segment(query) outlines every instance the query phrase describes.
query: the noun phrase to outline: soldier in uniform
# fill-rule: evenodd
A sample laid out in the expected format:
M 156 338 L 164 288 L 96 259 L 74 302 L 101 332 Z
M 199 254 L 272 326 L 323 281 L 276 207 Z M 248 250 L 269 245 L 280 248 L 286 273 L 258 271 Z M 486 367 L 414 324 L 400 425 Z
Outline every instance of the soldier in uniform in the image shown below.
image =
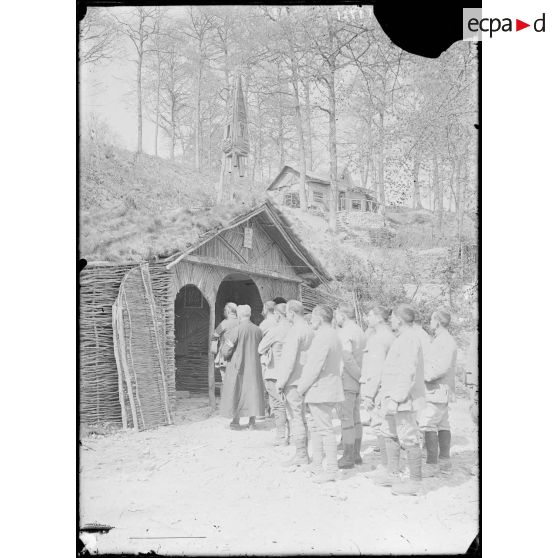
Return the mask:
M 413 332 L 417 335 L 421 344 L 423 355 L 425 355 L 431 343 L 432 339 L 428 333 L 424 329 L 418 321 L 418 313 L 415 308 L 414 310 L 417 321 L 413 322 L 412 328 Z
M 232 329 L 238 325 L 237 312 L 237 305 L 231 301 L 225 304 L 223 315 L 224 313 L 224 319 L 219 323 L 212 336 L 212 351 L 215 355 L 214 362 L 215 362 L 215 366 L 220 373 L 223 382 L 226 369 L 226 362 L 222 353 L 226 334 Z
M 265 335 L 269 329 L 275 326 L 277 321 L 275 314 L 275 307 L 276 305 L 274 301 L 266 301 L 263 306 L 262 315 L 264 319 L 259 325 L 263 335 Z
M 283 345 L 287 334 L 291 326 L 286 317 L 286 304 L 277 304 L 274 311 L 277 321 L 275 326 L 267 330 L 259 344 L 258 351 L 263 358 L 265 355 L 265 366 L 262 362 L 262 370 L 266 389 L 268 393 L 272 411 L 274 416 L 276 427 L 276 437 L 274 445 L 288 445 L 289 439 L 287 432 L 288 428 L 285 404 L 282 398 L 277 391 L 277 371 L 282 355 Z
M 419 415 L 419 427 L 424 434 L 427 453 L 426 465 L 423 472 L 423 477 L 436 475 L 438 462 L 440 472 L 447 472 L 451 469 L 450 452 L 451 436 L 449 418 L 449 402 L 453 399 L 455 391 L 455 372 L 457 356 L 457 345 L 454 339 L 447 329 L 451 320 L 451 314 L 442 308 L 432 314 L 430 326 L 434 334 L 434 338 L 425 357 L 424 377 L 426 392 L 426 405 Z
M 366 343 L 365 334 L 355 320 L 355 309 L 351 304 L 342 303 L 336 311 L 336 321 L 339 328 L 338 333 L 341 343 L 343 355 L 342 376 L 344 395 L 344 401 L 338 405 L 338 413 L 341 421 L 342 433 L 343 455 L 337 464 L 343 469 L 353 468 L 355 464 L 363 464 L 360 452 L 362 440 L 362 426 L 360 416 L 360 381 L 362 366 L 363 353 Z
M 307 447 L 308 443 L 308 433 L 303 399 L 297 389 L 306 357 L 306 353 L 309 348 L 314 333 L 304 317 L 304 308 L 301 302 L 297 300 L 289 300 L 286 307 L 287 318 L 292 325 L 284 339 L 281 358 L 276 372 L 278 393 L 284 397 L 290 431 L 291 439 L 295 446 L 295 453 L 292 459 L 284 465 L 289 466 L 298 466 L 308 464 L 309 460 Z
M 312 313 L 312 327 L 316 332 L 307 355 L 307 360 L 297 387 L 300 397 L 305 398 L 310 410 L 311 418 L 311 440 L 313 453 L 312 464 L 312 470 L 317 474 L 313 481 L 319 483 L 334 481 L 338 470 L 336 440 L 332 422 L 334 409 L 344 398 L 341 370 L 343 354 L 340 338 L 332 326 L 333 312 L 331 308 L 317 304 Z M 326 462 L 325 472 L 321 469 L 324 453 Z
M 361 384 L 361 391 L 366 407 L 370 412 L 370 424 L 377 437 L 377 441 L 380 452 L 380 463 L 385 470 L 387 462 L 384 440 L 380 433 L 380 428 L 383 418 L 381 410 L 381 402 L 378 396 L 381 384 L 382 374 L 385 360 L 390 347 L 395 337 L 393 331 L 387 322 L 390 313 L 388 309 L 381 306 L 377 306 L 369 311 L 367 318 L 368 326 L 372 331 L 368 338 L 363 357 Z
M 387 473 L 376 478 L 376 483 L 382 486 L 391 486 L 394 494 L 404 494 L 417 495 L 420 490 L 422 478 L 420 435 L 415 414 L 424 407 L 424 367 L 421 343 L 412 328 L 415 318 L 415 312 L 409 305 L 403 304 L 392 311 L 391 322 L 392 327 L 398 335 L 391 345 L 384 366 L 380 395 L 384 419 L 381 426 L 381 433 L 385 440 L 387 460 Z M 407 460 L 410 472 L 410 480 L 406 482 L 399 482 L 399 464 L 401 448 L 407 451 Z

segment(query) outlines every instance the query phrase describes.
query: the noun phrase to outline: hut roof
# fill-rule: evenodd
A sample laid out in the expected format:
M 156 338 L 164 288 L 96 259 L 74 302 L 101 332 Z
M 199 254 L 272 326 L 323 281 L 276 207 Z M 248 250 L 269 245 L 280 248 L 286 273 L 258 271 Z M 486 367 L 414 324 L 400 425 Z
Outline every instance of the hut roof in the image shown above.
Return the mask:
M 355 186 L 348 171 L 347 165 L 338 177 L 338 188 L 339 192 L 346 192 L 350 191 L 357 192 L 361 192 L 371 198 L 375 198 L 374 194 L 368 190 L 359 186 Z M 300 173 L 297 168 L 291 165 L 285 165 L 267 188 L 268 191 L 275 190 L 281 187 L 281 183 L 284 177 L 288 174 L 292 174 L 296 177 L 300 177 Z M 331 184 L 329 176 L 319 173 L 311 171 L 306 172 L 307 181 L 318 183 L 328 188 Z
M 217 206 L 203 210 L 196 210 L 183 208 L 152 216 L 141 215 L 139 224 L 129 212 L 124 214 L 102 215 L 86 214 L 82 216 L 80 235 L 80 251 L 82 256 L 94 264 L 118 264 L 145 261 L 166 261 L 170 263 L 182 258 L 213 238 L 224 230 L 233 228 L 253 218 L 265 227 L 266 232 L 287 256 L 300 275 L 311 275 L 320 282 L 327 282 L 332 278 L 318 260 L 303 243 L 293 224 L 272 201 L 268 200 L 261 204 L 248 209 L 245 205 Z

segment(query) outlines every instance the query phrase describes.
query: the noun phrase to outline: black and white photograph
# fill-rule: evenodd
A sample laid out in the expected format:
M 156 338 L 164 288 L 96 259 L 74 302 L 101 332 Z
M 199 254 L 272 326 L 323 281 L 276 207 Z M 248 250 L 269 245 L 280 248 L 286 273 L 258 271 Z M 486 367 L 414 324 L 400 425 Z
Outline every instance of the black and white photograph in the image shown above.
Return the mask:
M 104 5 L 77 3 L 78 145 L 78 511 L 80 555 L 150 553 L 175 556 L 404 555 L 476 554 L 479 548 L 479 319 L 480 41 L 455 39 L 436 53 L 417 54 L 403 48 L 373 5 Z

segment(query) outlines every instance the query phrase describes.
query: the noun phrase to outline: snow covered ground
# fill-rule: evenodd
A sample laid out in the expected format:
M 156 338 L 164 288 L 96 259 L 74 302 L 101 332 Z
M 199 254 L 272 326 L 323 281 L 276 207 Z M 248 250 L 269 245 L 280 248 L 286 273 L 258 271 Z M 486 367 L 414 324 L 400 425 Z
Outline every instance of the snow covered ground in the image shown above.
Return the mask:
M 449 479 L 424 479 L 424 494 L 419 496 L 392 496 L 390 489 L 376 486 L 362 474 L 378 459 L 371 446 L 374 439 L 370 428 L 365 428 L 363 448 L 364 465 L 343 473 L 339 482 L 317 485 L 303 472 L 290 472 L 280 465 L 294 453 L 293 447 L 272 447 L 273 425 L 270 419 L 258 421 L 258 430 L 230 431 L 227 419 L 211 414 L 204 401 L 192 399 L 180 401 L 176 425 L 139 433 L 122 431 L 106 436 L 83 437 L 80 455 L 80 525 L 92 522 L 107 523 L 115 528 L 108 533 L 95 535 L 98 552 L 147 552 L 154 550 L 161 554 L 330 554 L 381 554 L 464 553 L 478 532 L 478 479 L 469 473 L 476 461 L 477 431 L 469 416 L 467 399 L 459 399 L 452 407 L 452 453 L 454 468 Z

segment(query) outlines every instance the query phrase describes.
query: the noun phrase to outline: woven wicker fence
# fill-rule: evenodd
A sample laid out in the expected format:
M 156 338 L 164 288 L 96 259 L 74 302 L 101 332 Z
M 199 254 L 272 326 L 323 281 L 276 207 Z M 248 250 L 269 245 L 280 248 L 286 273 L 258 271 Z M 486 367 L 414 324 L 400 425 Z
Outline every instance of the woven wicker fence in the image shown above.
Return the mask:
M 320 304 L 329 306 L 335 308 L 342 302 L 346 302 L 346 300 L 332 294 L 326 293 L 309 287 L 305 285 L 302 285 L 301 297 L 305 312 L 310 313 L 316 305 Z
M 119 400 L 121 405 L 123 426 L 141 430 L 172 423 L 169 403 L 164 345 L 165 326 L 164 311 L 157 303 L 154 297 L 148 263 L 145 263 L 130 270 L 124 277 L 117 297 L 112 309 L 112 317 L 115 357 L 118 373 Z
M 80 422 L 87 424 L 95 424 L 107 422 L 116 422 L 122 424 L 122 410 L 119 400 L 118 375 L 114 349 L 112 314 L 112 307 L 117 298 L 120 286 L 126 273 L 138 264 L 117 265 L 88 266 L 80 273 Z M 163 264 L 154 263 L 149 266 L 152 291 L 160 312 L 164 364 L 170 411 L 174 412 L 176 397 L 175 393 L 174 330 L 174 300 L 169 288 L 171 276 Z
M 117 296 L 122 279 L 134 265 L 121 265 L 119 266 L 108 266 L 86 267 L 80 275 L 80 422 L 88 424 L 94 424 L 112 421 L 121 422 L 121 409 L 118 396 L 118 378 L 113 345 L 112 306 Z
M 154 263 L 149 265 L 149 269 L 151 277 L 152 290 L 158 307 L 163 311 L 163 339 L 166 378 L 171 416 L 174 412 L 176 403 L 175 378 L 175 337 L 174 333 L 175 321 L 175 310 L 174 306 L 175 298 L 175 294 L 171 289 L 172 273 L 167 270 L 165 264 Z

